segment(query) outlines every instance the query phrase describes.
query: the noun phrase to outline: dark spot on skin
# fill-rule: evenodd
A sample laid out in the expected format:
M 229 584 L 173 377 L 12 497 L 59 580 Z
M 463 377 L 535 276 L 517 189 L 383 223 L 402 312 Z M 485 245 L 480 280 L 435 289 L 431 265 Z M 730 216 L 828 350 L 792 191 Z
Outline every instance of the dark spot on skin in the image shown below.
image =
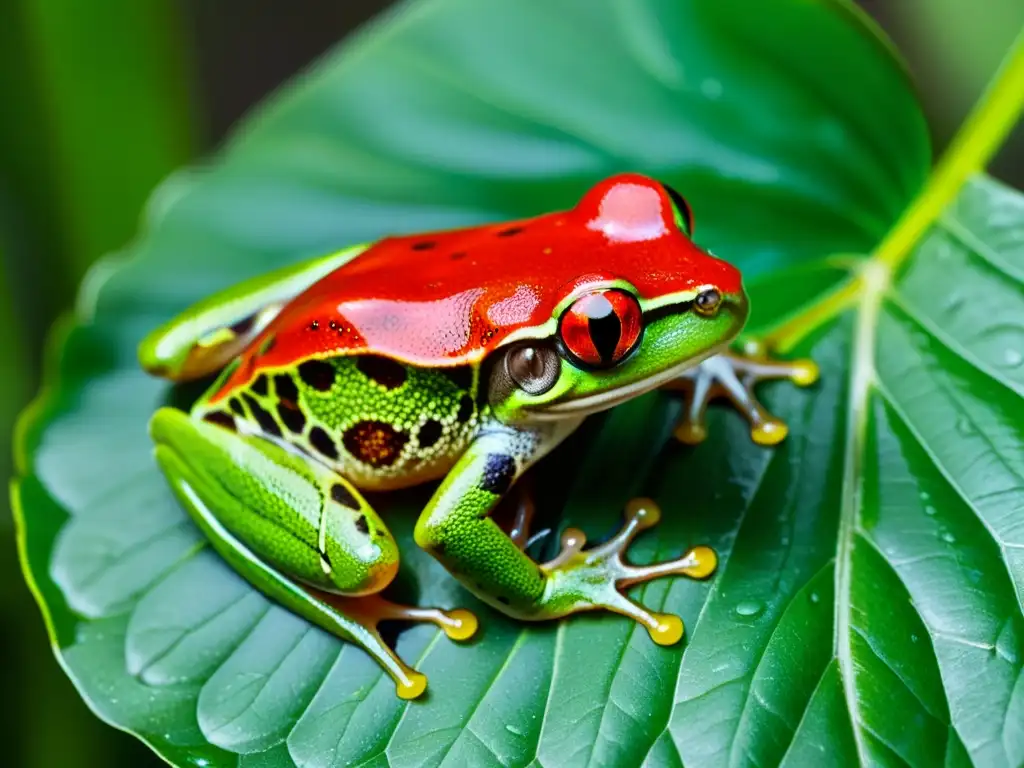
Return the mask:
M 399 457 L 408 439 L 407 435 L 395 429 L 389 424 L 378 421 L 363 421 L 355 424 L 344 433 L 342 441 L 347 451 L 355 458 L 373 467 L 384 467 L 392 465 Z
M 497 232 L 497 237 L 508 237 L 513 236 L 522 232 L 525 228 L 516 226 L 517 227 L 511 227 Z
M 438 555 L 442 556 L 446 553 L 446 546 L 445 542 L 439 542 L 432 546 L 433 551 Z
M 484 490 L 499 496 L 503 495 L 507 492 L 515 478 L 516 468 L 514 459 L 506 454 L 489 454 L 486 458 L 481 485 Z
M 245 412 L 244 407 L 241 402 L 238 398 L 232 397 L 229 401 L 229 406 L 232 411 L 237 415 L 243 417 L 245 416 Z
M 360 515 L 355 522 L 355 526 L 359 532 L 365 535 L 369 533 L 369 528 L 367 519 L 365 515 Z
M 441 368 L 440 370 L 459 390 L 468 392 L 472 388 L 473 370 L 470 366 L 458 366 L 460 367 Z
M 268 434 L 280 437 L 282 433 L 277 422 L 270 413 L 263 409 L 257 401 L 252 396 L 247 393 L 243 393 L 242 397 L 262 431 Z
M 317 320 L 313 320 L 310 324 L 309 328 L 311 329 L 309 330 L 315 331 L 319 330 L 319 321 Z
M 309 386 L 319 391 L 329 391 L 334 384 L 336 372 L 334 366 L 322 360 L 309 360 L 298 365 L 298 373 L 302 380 Z
M 407 377 L 406 369 L 400 363 L 385 357 L 374 355 L 359 355 L 356 363 L 358 370 L 371 380 L 388 390 L 400 388 L 406 381 Z
M 300 409 L 291 402 L 282 400 L 277 404 L 277 413 L 282 423 L 292 432 L 296 434 L 301 434 L 305 428 L 306 420 L 304 415 Z
M 338 330 L 338 326 L 337 322 L 333 320 L 329 322 L 329 326 L 331 330 Z
M 277 396 L 293 405 L 297 404 L 298 400 L 298 393 L 297 388 L 291 376 L 284 374 L 280 374 L 274 377 L 274 386 Z
M 253 326 L 255 322 L 255 315 L 252 315 L 241 320 L 230 326 L 230 330 L 237 335 L 242 335 L 248 332 Z
M 417 251 L 423 251 L 433 249 L 436 245 L 436 241 L 422 241 L 415 243 L 411 246 L 412 250 Z
M 274 347 L 276 343 L 276 336 L 270 336 L 263 341 L 258 351 L 258 355 L 264 355 L 270 352 Z
M 455 261 L 463 259 L 468 255 L 466 252 L 455 252 L 450 255 L 450 259 Z
M 338 482 L 332 486 L 330 491 L 332 499 L 339 504 L 352 509 L 359 509 L 361 505 L 348 488 Z
M 331 459 L 336 459 L 338 455 L 336 446 L 326 432 L 321 427 L 314 427 L 309 434 L 309 439 L 310 443 L 317 451 Z
M 203 421 L 223 427 L 233 432 L 237 430 L 234 419 L 230 414 L 220 411 L 214 411 L 208 413 L 203 416 Z
M 268 380 L 266 376 L 262 374 L 251 384 L 251 390 L 261 396 L 266 396 L 269 391 Z
M 459 423 L 465 423 L 470 419 L 473 413 L 473 400 L 467 395 L 463 395 L 460 400 L 459 409 L 456 418 Z
M 497 601 L 505 605 L 510 605 L 511 602 L 509 598 L 505 596 L 497 596 Z
M 443 426 L 438 420 L 430 419 L 419 428 L 418 435 L 419 448 L 428 448 L 434 445 L 440 438 L 443 432 Z

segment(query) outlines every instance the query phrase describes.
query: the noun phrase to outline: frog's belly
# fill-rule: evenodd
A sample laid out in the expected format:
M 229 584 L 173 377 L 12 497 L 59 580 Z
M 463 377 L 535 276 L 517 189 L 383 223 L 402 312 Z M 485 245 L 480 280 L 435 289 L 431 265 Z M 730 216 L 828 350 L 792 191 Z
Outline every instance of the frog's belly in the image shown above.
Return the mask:
M 459 456 L 446 454 L 423 458 L 412 456 L 400 459 L 394 464 L 386 468 L 374 468 L 345 455 L 335 464 L 336 471 L 361 490 L 376 491 L 384 491 L 402 489 L 444 477 L 454 465 Z

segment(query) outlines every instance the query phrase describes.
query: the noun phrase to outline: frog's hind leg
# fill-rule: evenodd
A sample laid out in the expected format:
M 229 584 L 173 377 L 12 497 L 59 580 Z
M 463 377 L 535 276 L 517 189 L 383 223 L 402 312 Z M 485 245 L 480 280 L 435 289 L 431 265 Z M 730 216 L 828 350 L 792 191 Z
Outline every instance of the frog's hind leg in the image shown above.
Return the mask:
M 377 594 L 393 580 L 398 568 L 398 547 L 380 518 L 351 484 L 326 467 L 264 438 L 233 433 L 229 425 L 196 421 L 180 411 L 164 407 L 155 414 L 149 428 L 156 444 L 156 457 L 178 497 L 219 554 L 241 575 L 267 596 L 324 629 L 363 648 L 394 679 L 399 697 L 415 698 L 425 690 L 426 678 L 403 662 L 382 639 L 377 626 L 385 620 L 427 621 L 438 625 L 451 639 L 464 640 L 474 633 L 478 622 L 468 611 L 408 607 L 392 603 Z
M 663 388 L 683 392 L 685 409 L 675 431 L 675 437 L 681 442 L 693 445 L 701 442 L 707 437 L 706 414 L 708 404 L 716 398 L 725 397 L 749 421 L 753 441 L 760 445 L 775 445 L 786 437 L 788 429 L 785 423 L 768 412 L 755 396 L 754 388 L 759 382 L 777 379 L 789 379 L 801 387 L 815 383 L 819 374 L 817 365 L 811 360 L 777 361 L 770 358 L 762 346 L 755 344 L 747 344 L 742 355 L 728 352 L 717 355 L 688 370 Z
M 149 334 L 140 345 L 138 353 L 141 364 L 148 372 L 177 381 L 187 381 L 213 374 L 222 368 L 245 348 L 273 319 L 286 303 L 326 275 L 364 251 L 366 246 L 356 246 L 329 255 L 284 268 L 239 284 L 209 297 Z

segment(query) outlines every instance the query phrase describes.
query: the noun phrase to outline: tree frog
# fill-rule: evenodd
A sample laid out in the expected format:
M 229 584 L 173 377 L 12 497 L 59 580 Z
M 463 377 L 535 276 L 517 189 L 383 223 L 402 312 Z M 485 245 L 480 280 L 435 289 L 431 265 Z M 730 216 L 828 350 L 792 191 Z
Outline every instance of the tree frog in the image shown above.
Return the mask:
M 676 559 L 639 567 L 624 557 L 635 534 L 658 523 L 659 510 L 650 499 L 630 502 L 621 531 L 605 543 L 585 550 L 583 533 L 572 528 L 563 534 L 561 554 L 541 564 L 526 554 L 530 505 L 521 503 L 512 528 L 499 526 L 493 512 L 523 473 L 573 432 L 585 417 L 657 388 L 683 390 L 687 403 L 675 435 L 688 444 L 704 439 L 704 412 L 711 397 L 726 396 L 747 416 L 756 443 L 774 444 L 787 430 L 757 402 L 752 387 L 763 378 L 788 378 L 802 386 L 818 377 L 812 361 L 782 362 L 728 351 L 749 314 L 739 270 L 693 244 L 691 208 L 675 190 L 641 174 L 619 174 L 592 187 L 572 209 L 506 223 L 384 239 L 275 271 L 208 298 L 147 337 L 138 350 L 144 369 L 178 382 L 220 374 L 188 414 L 168 406 L 157 410 L 150 424 L 156 459 L 177 495 L 218 552 L 265 594 L 326 629 L 363 647 L 393 677 L 399 697 L 414 698 L 424 691 L 427 678 L 404 663 L 379 635 L 377 625 L 388 618 L 433 622 L 457 641 L 474 635 L 478 620 L 468 611 L 401 606 L 379 596 L 399 569 L 399 550 L 386 524 L 361 494 L 442 480 L 415 526 L 415 540 L 480 600 L 519 620 L 543 621 L 597 608 L 622 614 L 642 624 L 657 644 L 674 645 L 684 633 L 679 617 L 649 610 L 623 593 L 630 586 L 673 574 L 706 579 L 717 565 L 713 550 L 699 545 Z

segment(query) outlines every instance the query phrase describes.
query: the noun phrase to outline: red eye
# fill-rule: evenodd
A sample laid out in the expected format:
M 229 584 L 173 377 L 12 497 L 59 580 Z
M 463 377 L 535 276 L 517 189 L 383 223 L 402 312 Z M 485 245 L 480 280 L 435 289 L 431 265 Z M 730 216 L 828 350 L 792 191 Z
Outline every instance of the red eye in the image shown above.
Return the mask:
M 589 367 L 609 367 L 622 361 L 634 348 L 640 336 L 642 325 L 642 314 L 637 298 L 623 290 L 607 289 L 585 295 L 575 301 L 562 316 L 559 330 L 562 343 L 573 358 Z

